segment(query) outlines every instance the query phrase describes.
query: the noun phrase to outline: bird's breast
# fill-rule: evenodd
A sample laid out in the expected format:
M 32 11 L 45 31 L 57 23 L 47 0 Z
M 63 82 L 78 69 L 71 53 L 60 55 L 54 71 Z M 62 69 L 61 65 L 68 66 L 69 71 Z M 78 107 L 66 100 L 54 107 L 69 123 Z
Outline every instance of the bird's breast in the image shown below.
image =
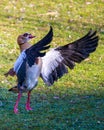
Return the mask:
M 37 63 L 33 63 L 35 64 L 30 67 L 27 63 L 26 68 L 26 78 L 24 84 L 26 87 L 27 85 L 27 90 L 31 90 L 32 89 L 37 85 L 38 81 L 38 77 L 39 77 L 41 72 L 42 62 L 40 58 L 38 58 L 36 62 Z

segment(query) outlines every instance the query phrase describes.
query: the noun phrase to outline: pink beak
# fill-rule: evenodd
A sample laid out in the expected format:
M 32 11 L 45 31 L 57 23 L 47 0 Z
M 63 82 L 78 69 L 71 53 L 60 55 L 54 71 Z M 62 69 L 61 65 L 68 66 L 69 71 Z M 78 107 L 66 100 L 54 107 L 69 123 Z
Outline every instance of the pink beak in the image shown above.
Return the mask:
M 30 34 L 29 37 L 31 39 L 37 37 Z

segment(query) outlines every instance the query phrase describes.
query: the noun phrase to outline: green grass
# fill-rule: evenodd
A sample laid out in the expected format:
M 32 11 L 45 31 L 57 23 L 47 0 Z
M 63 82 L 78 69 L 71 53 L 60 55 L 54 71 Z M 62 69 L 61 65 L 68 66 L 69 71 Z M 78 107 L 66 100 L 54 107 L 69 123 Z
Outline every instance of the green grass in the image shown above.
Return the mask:
M 0 130 L 64 130 L 104 130 L 104 22 L 104 0 L 88 0 L 90 1 L 82 0 L 50 0 L 46 1 L 40 0 L 41 1 L 36 0 L 32 1 L 28 0 L 23 1 L 9 0 L 2 0 L 0 3 Z M 100 38 L 98 47 L 96 51 L 91 55 L 89 59 L 85 61 L 80 64 L 77 64 L 74 70 L 69 70 L 69 74 L 66 75 L 62 78 L 50 88 L 45 87 L 43 81 L 39 78 L 39 83 L 37 87 L 33 90 L 31 98 L 31 104 L 34 110 L 28 113 L 24 108 L 27 95 L 24 94 L 19 105 L 20 114 L 16 115 L 13 112 L 13 108 L 17 95 L 9 92 L 7 90 L 16 84 L 16 78 L 9 77 L 7 78 L 4 77 L 4 73 L 8 71 L 9 68 L 11 68 L 19 53 L 18 44 L 17 46 L 16 39 L 18 35 L 25 32 L 29 32 L 36 35 L 37 37 L 31 44 L 39 40 L 47 33 L 49 29 L 49 25 L 52 25 L 54 30 L 54 36 L 53 41 L 51 45 L 54 47 L 68 43 L 73 41 L 77 39 L 87 33 L 90 28 L 97 30 Z

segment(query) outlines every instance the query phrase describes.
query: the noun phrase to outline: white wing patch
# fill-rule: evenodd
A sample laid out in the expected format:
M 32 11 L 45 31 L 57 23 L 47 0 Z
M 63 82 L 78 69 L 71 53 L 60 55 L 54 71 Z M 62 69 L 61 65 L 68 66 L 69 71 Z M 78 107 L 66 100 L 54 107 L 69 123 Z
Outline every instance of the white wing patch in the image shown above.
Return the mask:
M 43 62 L 42 66 L 42 70 L 41 71 L 42 77 L 45 77 L 43 78 L 47 80 L 48 75 L 51 74 L 52 71 L 58 66 L 61 61 L 62 63 L 63 58 L 60 53 L 59 51 L 53 49 L 49 51 L 48 51 L 44 57 L 42 57 L 42 62 Z
M 17 74 L 20 67 L 23 62 L 23 61 L 26 57 L 25 51 L 22 51 L 21 53 L 14 64 L 14 70 L 16 73 Z

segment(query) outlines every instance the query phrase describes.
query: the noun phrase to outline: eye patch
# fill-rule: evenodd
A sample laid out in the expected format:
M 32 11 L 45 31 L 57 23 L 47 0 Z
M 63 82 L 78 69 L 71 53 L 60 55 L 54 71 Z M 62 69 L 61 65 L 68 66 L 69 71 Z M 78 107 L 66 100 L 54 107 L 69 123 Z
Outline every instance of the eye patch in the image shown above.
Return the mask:
M 24 33 L 23 36 L 26 37 L 30 34 L 28 33 Z

